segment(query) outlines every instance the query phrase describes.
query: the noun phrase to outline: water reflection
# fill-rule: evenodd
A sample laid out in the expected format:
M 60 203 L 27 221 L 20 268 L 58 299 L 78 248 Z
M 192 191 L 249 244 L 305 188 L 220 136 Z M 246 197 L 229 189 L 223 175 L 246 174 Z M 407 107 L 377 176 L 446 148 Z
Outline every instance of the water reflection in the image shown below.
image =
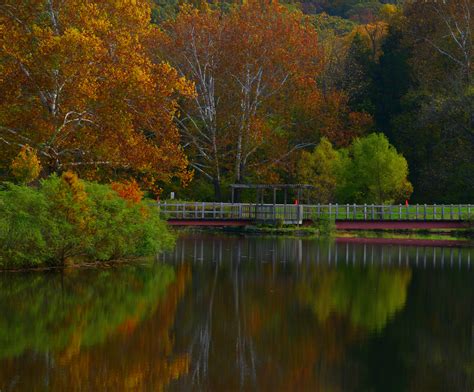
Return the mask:
M 304 279 L 299 288 L 299 293 L 302 303 L 307 304 L 313 311 L 317 317 L 319 322 L 324 322 L 333 314 L 348 318 L 353 326 L 364 328 L 369 331 L 381 330 L 397 311 L 403 309 L 406 300 L 408 285 L 411 278 L 411 270 L 406 268 L 387 270 L 381 270 L 377 267 L 371 266 L 363 269 L 359 268 L 349 268 L 345 266 L 337 269 L 330 269 L 322 267 L 311 269 L 308 279 Z
M 282 237 L 224 237 L 216 235 L 188 235 L 185 240 L 181 240 L 172 253 L 161 255 L 162 261 L 185 262 L 185 261 L 200 262 L 204 261 L 222 262 L 224 257 L 229 261 L 256 261 L 260 263 L 283 263 L 290 262 L 299 263 L 356 264 L 369 264 L 397 266 L 413 266 L 427 268 L 446 267 L 471 268 L 471 261 L 474 257 L 474 249 L 471 244 L 461 241 L 400 240 L 339 238 L 332 241 Z
M 122 265 L 110 269 L 69 271 L 65 273 L 36 274 L 5 274 L 0 276 L 0 391 L 22 390 L 27 391 L 106 390 L 161 389 L 173 378 L 187 371 L 188 359 L 186 355 L 173 356 L 173 344 L 171 332 L 178 302 L 190 277 L 190 268 L 183 267 L 176 269 L 163 265 Z
M 473 276 L 470 266 L 472 247 L 409 246 L 367 243 L 354 243 L 344 240 L 330 243 L 311 240 L 280 238 L 250 238 L 191 235 L 181 241 L 173 253 L 162 256 L 165 263 L 193 265 L 193 285 L 178 316 L 177 349 L 190 354 L 190 368 L 188 373 L 171 384 L 173 390 L 342 390 L 464 390 L 474 383 L 474 345 L 472 336 L 474 300 Z M 435 352 L 427 352 L 426 339 L 433 340 L 428 345 L 436 348 Z M 453 310 L 459 322 L 452 328 L 451 323 Z
M 474 272 L 471 266 L 473 247 L 425 243 L 405 246 L 400 243 L 353 242 L 349 240 L 328 242 L 302 239 L 247 237 L 189 234 L 181 238 L 173 252 L 163 255 L 156 262 L 143 265 L 122 265 L 100 270 L 84 269 L 48 274 L 0 274 L 0 391 L 205 390 L 216 391 L 258 390 L 267 391 L 337 391 L 472 390 L 474 383 Z

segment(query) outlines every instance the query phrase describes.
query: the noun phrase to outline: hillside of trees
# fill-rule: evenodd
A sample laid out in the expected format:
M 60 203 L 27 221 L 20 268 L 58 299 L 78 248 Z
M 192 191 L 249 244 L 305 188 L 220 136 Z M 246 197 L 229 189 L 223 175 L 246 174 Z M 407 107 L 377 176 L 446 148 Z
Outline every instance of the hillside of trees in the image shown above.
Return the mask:
M 13 161 L 24 148 L 32 148 L 41 162 L 40 178 L 72 169 L 83 178 L 106 182 L 135 179 L 152 195 L 165 197 L 173 190 L 179 198 L 228 201 L 230 183 L 311 183 L 319 190 L 314 200 L 329 202 L 353 202 L 358 201 L 432 203 L 471 203 L 474 197 L 474 107 L 472 19 L 474 5 L 468 0 L 439 1 L 380 1 L 338 0 L 217 2 L 165 0 L 68 0 L 60 2 L 40 0 L 4 0 L 0 6 L 0 175 L 3 180 L 14 179 Z M 383 177 L 387 184 L 375 191 L 369 180 Z

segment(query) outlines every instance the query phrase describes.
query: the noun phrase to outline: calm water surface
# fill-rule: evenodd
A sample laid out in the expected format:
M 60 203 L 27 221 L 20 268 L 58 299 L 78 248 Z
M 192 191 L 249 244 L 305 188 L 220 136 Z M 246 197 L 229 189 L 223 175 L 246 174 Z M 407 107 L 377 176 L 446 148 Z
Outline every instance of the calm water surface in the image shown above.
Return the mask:
M 190 234 L 181 238 L 174 251 L 154 261 L 95 269 L 82 268 L 64 272 L 0 274 L 0 391 L 61 391 L 184 390 L 224 391 L 245 390 L 278 391 L 473 391 L 474 384 L 474 247 L 424 244 L 410 244 L 314 240 L 283 238 L 231 237 L 216 235 Z

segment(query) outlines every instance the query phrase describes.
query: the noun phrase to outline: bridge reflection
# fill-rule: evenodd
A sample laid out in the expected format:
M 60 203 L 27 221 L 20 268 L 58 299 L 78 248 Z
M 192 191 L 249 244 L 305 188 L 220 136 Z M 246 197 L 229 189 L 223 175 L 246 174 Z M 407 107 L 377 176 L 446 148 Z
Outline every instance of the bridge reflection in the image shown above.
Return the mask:
M 247 237 L 216 235 L 188 234 L 178 239 L 174 251 L 160 255 L 161 260 L 168 262 L 183 263 L 192 261 L 194 263 L 242 263 L 251 262 L 279 264 L 284 263 L 308 264 L 317 263 L 332 265 L 344 264 L 349 265 L 375 265 L 383 267 L 410 266 L 422 268 L 445 268 L 470 269 L 474 254 L 474 248 L 467 243 L 458 241 L 402 240 L 370 239 L 338 238 L 330 241 L 314 239 L 273 237 Z

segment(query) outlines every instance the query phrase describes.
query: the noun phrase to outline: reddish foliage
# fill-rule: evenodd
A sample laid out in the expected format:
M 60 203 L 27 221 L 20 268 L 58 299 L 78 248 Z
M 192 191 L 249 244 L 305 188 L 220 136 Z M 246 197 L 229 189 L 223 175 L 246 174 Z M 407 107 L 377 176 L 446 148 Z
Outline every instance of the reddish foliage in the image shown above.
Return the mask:
M 133 203 L 138 203 L 142 200 L 143 194 L 138 183 L 134 179 L 126 181 L 120 182 L 113 182 L 110 187 L 122 198 Z

